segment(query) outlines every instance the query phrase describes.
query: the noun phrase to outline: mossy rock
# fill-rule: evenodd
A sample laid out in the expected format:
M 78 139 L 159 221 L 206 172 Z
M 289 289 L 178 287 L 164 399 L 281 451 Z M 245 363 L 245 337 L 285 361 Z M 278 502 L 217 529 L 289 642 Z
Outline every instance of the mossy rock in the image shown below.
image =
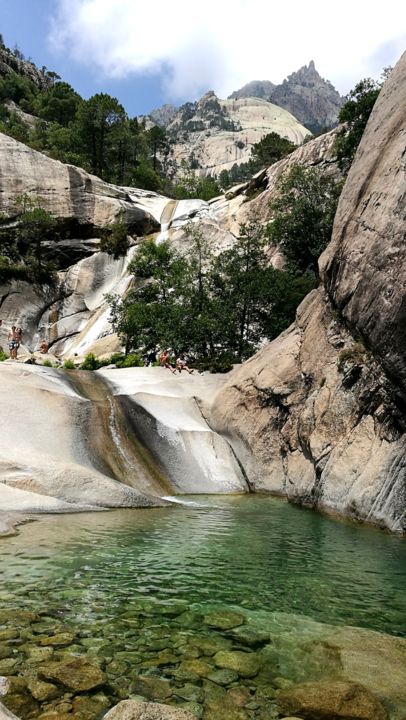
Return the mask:
M 26 654 L 28 660 L 39 663 L 44 662 L 50 660 L 54 653 L 53 647 L 40 647 L 36 645 L 31 645 L 27 643 L 22 645 L 20 649 Z
M 63 691 L 55 685 L 35 678 L 33 678 L 28 680 L 28 688 L 32 696 L 37 700 L 41 702 L 52 699 L 54 699 L 59 696 Z
M 96 665 L 89 662 L 86 658 L 71 656 L 59 662 L 50 663 L 40 666 L 39 671 L 40 678 L 53 681 L 75 692 L 83 692 L 103 685 L 106 681 L 106 676 Z
M 242 625 L 231 630 L 228 634 L 240 643 L 256 649 L 271 642 L 269 632 L 257 630 L 247 625 Z
M 198 703 L 190 701 L 191 702 L 186 702 L 179 705 L 181 709 L 190 713 L 199 720 L 203 717 L 204 707 Z
M 40 640 L 40 646 L 51 646 L 55 647 L 60 646 L 66 646 L 72 644 L 76 636 L 75 633 L 66 632 L 64 633 L 59 633 L 49 637 Z
M 173 693 L 171 688 L 169 682 L 153 676 L 137 676 L 132 682 L 130 688 L 132 693 L 140 695 L 149 700 L 158 701 L 163 701 L 171 697 Z
M 254 653 L 247 653 L 240 651 L 219 651 L 214 657 L 214 661 L 217 667 L 224 669 L 229 669 L 237 672 L 239 676 L 246 678 L 253 677 L 258 674 L 260 667 L 260 662 L 258 656 Z
M 92 720 L 101 716 L 112 704 L 109 698 L 101 693 L 92 697 L 84 696 L 77 696 L 72 701 L 73 712 L 78 714 L 83 720 Z
M 37 621 L 39 618 L 37 614 L 30 611 L 15 609 L 4 609 L 0 610 L 0 624 L 10 624 L 14 626 L 14 627 L 30 625 L 33 622 Z
M 13 648 L 5 643 L 0 643 L 0 660 L 10 657 L 13 655 Z
M 12 675 L 16 674 L 18 672 L 20 661 L 15 658 L 6 658 L 1 660 L 0 661 L 0 674 L 5 676 Z
M 217 652 L 224 650 L 229 650 L 232 646 L 232 641 L 226 638 L 219 635 L 214 635 L 210 636 L 193 636 L 193 643 L 198 649 L 202 651 L 203 655 L 209 656 L 213 656 Z
M 128 671 L 129 667 L 129 663 L 122 660 L 117 659 L 113 659 L 105 668 L 107 673 L 113 675 L 125 675 Z
M 182 699 L 192 703 L 202 703 L 204 699 L 204 692 L 202 688 L 194 684 L 190 683 L 186 683 L 186 684 L 179 688 L 174 688 L 174 694 Z
M 329 720 L 337 718 L 344 720 L 389 720 L 389 715 L 379 700 L 366 688 L 359 684 L 341 680 L 333 681 L 328 681 L 305 683 L 286 689 L 277 692 L 277 702 L 279 710 L 288 714 L 298 714 L 305 720 Z
M 204 616 L 203 620 L 206 625 L 223 630 L 230 630 L 245 623 L 246 619 L 245 616 L 240 613 L 232 611 L 228 611 L 214 611 L 209 613 Z
M 189 672 L 200 677 L 207 677 L 214 669 L 212 665 L 200 659 L 194 659 L 182 661 L 179 667 L 179 671 Z
M 234 682 L 238 680 L 239 676 L 234 670 L 226 669 L 218 669 L 211 672 L 208 676 L 209 680 L 223 686 L 229 685 Z
M 11 628 L 8 628 L 4 629 L 0 629 L 0 641 L 10 640 L 11 639 L 15 639 L 19 637 L 19 633 L 18 630 Z
M 38 717 L 40 707 L 37 701 L 27 692 L 23 692 L 19 693 L 9 693 L 2 699 L 2 703 L 13 713 L 18 717 L 24 718 L 27 717 Z

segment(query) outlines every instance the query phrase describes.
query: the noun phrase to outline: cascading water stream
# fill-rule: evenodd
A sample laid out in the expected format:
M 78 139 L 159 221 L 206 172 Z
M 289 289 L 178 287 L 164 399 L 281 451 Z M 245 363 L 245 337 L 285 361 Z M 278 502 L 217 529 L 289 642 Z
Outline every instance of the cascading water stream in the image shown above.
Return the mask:
M 161 225 L 161 230 L 157 237 L 156 242 L 158 244 L 165 242 L 169 237 L 169 229 L 178 204 L 177 200 L 170 200 L 165 207 L 163 211 L 160 219 Z
M 71 375 L 71 381 L 77 391 L 84 397 L 92 402 L 93 431 L 88 436 L 87 441 L 89 455 L 94 465 L 101 471 L 130 486 L 143 495 L 158 498 L 164 497 L 168 498 L 171 488 L 167 479 L 151 454 L 129 426 L 125 411 L 118 397 L 112 396 L 106 383 L 97 373 L 76 372 Z

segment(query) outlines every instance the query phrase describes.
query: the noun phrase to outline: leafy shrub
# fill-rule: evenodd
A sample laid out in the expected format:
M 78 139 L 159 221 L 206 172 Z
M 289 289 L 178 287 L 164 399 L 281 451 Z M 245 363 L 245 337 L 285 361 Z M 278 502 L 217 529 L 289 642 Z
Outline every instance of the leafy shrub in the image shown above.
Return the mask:
M 116 367 L 120 368 L 139 367 L 143 367 L 144 363 L 141 356 L 138 354 L 134 353 L 128 355 L 120 361 L 116 362 Z
M 64 361 L 64 369 L 69 370 L 73 370 L 75 369 L 75 365 L 73 361 L 68 359 Z
M 2 350 L 0 348 L 0 362 L 7 360 L 9 356 Z
M 51 360 L 47 359 L 42 363 L 43 366 L 48 367 L 53 367 Z M 72 362 L 70 361 L 64 361 L 67 362 Z
M 123 353 L 117 352 L 111 355 L 109 359 L 108 364 L 116 364 L 124 360 L 125 359 L 125 355 Z
M 84 361 L 80 364 L 80 369 L 89 371 L 93 371 L 98 369 L 100 367 L 99 362 L 95 355 L 92 353 L 88 353 L 85 357 Z
M 127 234 L 127 226 L 122 212 L 119 216 L 101 239 L 100 244 L 100 251 L 113 255 L 114 260 L 126 255 L 129 247 L 129 242 Z

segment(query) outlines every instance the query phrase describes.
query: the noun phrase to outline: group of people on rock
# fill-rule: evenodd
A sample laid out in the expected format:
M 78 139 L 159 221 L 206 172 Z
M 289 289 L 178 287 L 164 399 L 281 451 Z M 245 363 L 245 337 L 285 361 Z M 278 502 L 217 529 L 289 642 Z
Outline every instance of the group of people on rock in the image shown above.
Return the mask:
M 195 371 L 187 366 L 188 360 L 186 354 L 182 351 L 176 359 L 175 365 L 171 364 L 171 348 L 167 348 L 160 353 L 159 358 L 159 362 L 160 366 L 170 370 L 175 375 L 177 370 L 180 374 L 184 370 L 191 374 Z
M 17 360 L 19 346 L 22 344 L 22 328 L 17 326 L 13 325 L 8 333 L 7 338 L 8 348 L 10 352 L 10 358 Z

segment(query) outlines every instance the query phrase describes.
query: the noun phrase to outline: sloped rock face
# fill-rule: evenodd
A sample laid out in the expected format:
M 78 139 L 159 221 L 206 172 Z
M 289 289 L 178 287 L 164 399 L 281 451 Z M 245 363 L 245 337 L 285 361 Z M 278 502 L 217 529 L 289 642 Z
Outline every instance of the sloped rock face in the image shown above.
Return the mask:
M 159 225 L 152 215 L 137 204 L 125 188 L 111 185 L 77 167 L 54 160 L 5 135 L 0 134 L 0 212 L 11 217 L 16 214 L 15 205 L 15 198 L 19 195 L 26 193 L 39 199 L 42 207 L 53 214 L 57 218 L 65 221 L 65 226 L 71 237 L 94 237 L 94 230 L 104 228 L 113 222 L 120 212 L 123 212 L 130 231 L 135 234 L 142 235 L 158 229 Z
M 406 54 L 404 54 L 384 86 L 374 108 L 344 188 L 335 221 L 332 241 L 321 258 L 320 265 L 328 295 L 347 323 L 364 337 L 406 399 L 406 245 L 405 238 L 406 216 Z
M 399 62 L 378 100 L 339 204 L 332 241 L 321 261 L 328 296 L 322 289 L 309 295 L 298 310 L 295 324 L 232 374 L 216 400 L 212 420 L 214 427 L 228 435 L 254 489 L 284 494 L 293 501 L 369 521 L 399 531 L 405 530 L 404 508 L 406 499 L 406 446 L 405 421 L 402 399 L 405 390 L 404 337 L 405 280 L 404 215 L 404 163 L 406 54 Z M 365 338 L 369 349 L 359 342 L 359 332 Z

